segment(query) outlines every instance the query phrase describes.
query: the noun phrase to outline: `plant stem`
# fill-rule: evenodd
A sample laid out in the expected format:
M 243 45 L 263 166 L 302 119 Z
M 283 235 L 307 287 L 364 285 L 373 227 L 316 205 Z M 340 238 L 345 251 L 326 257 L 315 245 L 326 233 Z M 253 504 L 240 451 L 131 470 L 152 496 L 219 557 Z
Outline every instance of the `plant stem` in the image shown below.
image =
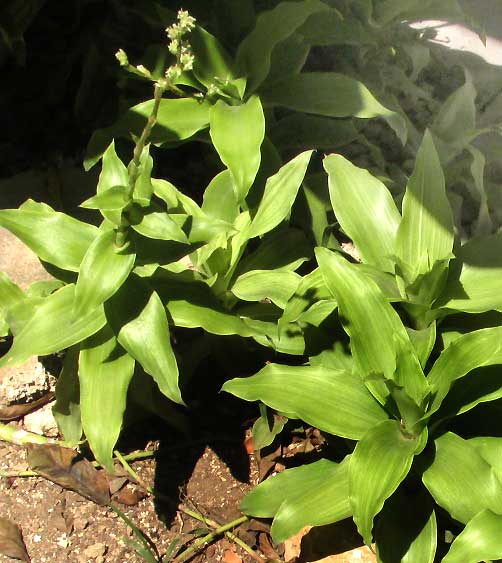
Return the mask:
M 19 446 L 31 444 L 54 444 L 63 447 L 74 448 L 75 444 L 63 441 L 60 441 L 30 432 L 2 423 L 0 423 L 0 441 L 5 441 Z
M 181 512 L 215 529 L 212 536 L 209 534 L 204 537 L 212 537 L 206 541 L 212 541 L 216 535 L 223 533 L 232 541 L 238 545 L 252 557 L 258 561 L 263 562 L 263 559 L 259 557 L 253 549 L 247 544 L 228 530 L 220 531 L 222 527 L 216 522 L 198 513 L 182 507 L 177 507 Z M 114 454 L 127 472 L 135 481 L 151 495 L 171 503 L 171 499 L 159 493 L 152 487 L 143 482 L 143 481 L 118 450 L 114 450 Z M 239 524 L 249 519 L 245 515 Z M 177 557 L 174 561 L 178 561 Z M 235 524 L 232 527 L 239 525 Z
M 218 536 L 240 525 L 248 520 L 248 516 L 243 516 L 217 528 L 213 531 L 195 541 L 191 546 L 186 549 L 179 555 L 173 559 L 173 563 L 180 563 L 193 555 L 197 551 L 203 548 L 207 544 L 214 540 Z
M 263 559 L 247 544 L 230 531 L 226 531 L 225 534 L 228 538 L 239 546 L 245 551 L 254 559 L 263 563 Z M 213 528 L 218 529 L 220 525 L 216 522 L 203 516 L 203 515 L 180 506 L 180 510 L 187 515 Z

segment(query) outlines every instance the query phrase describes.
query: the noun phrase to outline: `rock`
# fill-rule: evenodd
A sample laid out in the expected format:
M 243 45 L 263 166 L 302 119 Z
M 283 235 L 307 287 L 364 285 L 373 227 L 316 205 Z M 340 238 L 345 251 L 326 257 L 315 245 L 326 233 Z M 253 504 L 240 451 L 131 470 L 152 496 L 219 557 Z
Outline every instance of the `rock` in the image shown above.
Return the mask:
M 96 543 L 86 548 L 83 553 L 86 557 L 94 559 L 101 557 L 105 555 L 107 550 L 107 546 L 105 544 L 101 543 Z
M 46 394 L 54 391 L 56 379 L 50 372 L 46 370 L 43 364 L 34 356 L 22 365 L 13 367 L 0 368 L 0 407 L 7 407 L 14 404 L 27 403 L 34 401 Z
M 73 529 L 75 532 L 82 531 L 86 529 L 89 523 L 88 519 L 81 517 L 75 517 L 73 521 Z
M 38 434 L 56 438 L 58 435 L 58 427 L 52 413 L 52 408 L 54 401 L 45 405 L 41 408 L 24 416 L 24 426 L 26 430 Z

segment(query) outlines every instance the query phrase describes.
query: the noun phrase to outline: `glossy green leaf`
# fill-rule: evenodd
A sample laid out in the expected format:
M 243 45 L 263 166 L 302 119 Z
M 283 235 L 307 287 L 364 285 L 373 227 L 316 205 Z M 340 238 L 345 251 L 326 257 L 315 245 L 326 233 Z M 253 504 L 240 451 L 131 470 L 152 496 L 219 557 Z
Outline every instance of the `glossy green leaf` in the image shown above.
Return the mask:
M 110 328 L 106 325 L 101 331 L 88 339 L 82 344 L 79 361 L 80 400 L 83 429 L 90 447 L 97 461 L 107 469 L 109 473 L 113 473 L 113 450 L 120 434 L 126 403 L 128 387 L 134 372 L 135 361 L 118 343 Z
M 256 20 L 255 27 L 241 43 L 237 53 L 237 64 L 241 75 L 248 76 L 248 93 L 254 92 L 266 78 L 270 69 L 272 52 L 276 45 L 290 36 L 305 22 L 310 15 L 318 11 L 327 11 L 330 7 L 318 0 L 305 0 L 300 4 L 290 1 L 283 2 L 271 10 L 260 13 Z
M 398 385 L 403 387 L 408 395 L 420 406 L 428 393 L 428 386 L 416 354 L 404 326 L 397 313 L 388 302 L 376 284 L 354 265 L 338 254 L 323 248 L 316 248 L 316 257 L 326 285 L 338 302 L 340 317 L 351 340 L 351 348 L 357 372 L 363 377 L 381 374 L 386 379 L 393 380 Z M 383 381 L 371 381 L 371 377 L 366 383 L 380 403 L 385 404 L 388 392 Z M 397 361 L 407 359 L 407 370 L 401 370 Z
M 395 268 L 394 261 L 396 235 L 401 220 L 401 216 L 390 193 L 383 183 L 373 176 L 366 170 L 356 167 L 341 155 L 331 154 L 324 159 L 323 165 L 328 175 L 330 199 L 337 219 L 344 232 L 352 239 L 363 262 L 376 266 L 385 271 L 393 273 Z
M 118 290 L 133 268 L 136 255 L 130 242 L 125 247 L 119 248 L 115 246 L 116 233 L 113 229 L 101 233 L 90 246 L 82 262 L 75 290 L 75 298 L 74 313 L 75 317 L 85 316 L 95 309 L 114 294 Z
M 235 220 L 239 213 L 239 208 L 237 198 L 233 188 L 232 175 L 228 169 L 215 176 L 204 192 L 203 199 L 202 210 L 208 215 L 214 218 L 222 220 L 231 223 Z
M 232 59 L 218 40 L 218 39 L 201 27 L 197 26 L 191 31 L 189 40 L 194 56 L 193 72 L 198 81 L 208 87 L 215 82 L 215 78 L 225 81 L 235 78 Z
M 469 444 L 475 447 L 478 453 L 492 468 L 501 482 L 502 482 L 502 437 L 486 436 L 480 436 L 468 440 Z
M 437 503 L 449 513 L 455 519 L 465 524 L 485 508 L 501 513 L 502 485 L 491 467 L 470 443 L 453 433 L 448 432 L 436 439 L 434 456 L 430 464 L 425 470 L 422 477 L 423 482 Z
M 62 368 L 57 380 L 56 387 L 56 402 L 52 408 L 52 412 L 59 429 L 63 436 L 65 441 L 72 444 L 76 444 L 80 441 L 82 434 L 82 428 L 80 402 L 80 391 L 78 375 L 79 346 L 72 346 L 66 353 L 64 359 Z
M 263 197 L 259 205 L 251 224 L 249 238 L 265 234 L 270 231 L 285 219 L 290 213 L 293 204 L 304 177 L 313 152 L 311 150 L 301 153 L 290 161 L 281 167 L 278 172 L 267 180 Z
M 454 233 L 453 216 L 449 202 L 446 196 L 444 177 L 439 159 L 430 133 L 426 131 L 416 159 L 414 171 L 408 182 L 403 202 L 402 220 L 397 233 L 396 246 L 396 254 L 400 260 L 406 280 L 411 284 L 420 275 L 431 271 L 436 262 L 448 260 L 451 256 L 453 247 Z M 438 297 L 431 294 L 431 298 Z
M 267 412 L 266 406 L 262 404 L 260 407 L 261 416 L 253 423 L 252 432 L 253 450 L 258 451 L 272 444 L 278 434 L 282 431 L 288 419 L 282 416 Z
M 502 363 L 502 327 L 495 327 L 478 330 L 462 335 L 452 342 L 441 354 L 431 369 L 427 378 L 432 392 L 433 399 L 428 411 L 428 417 L 439 409 L 451 386 L 455 381 L 463 377 L 471 371 L 479 367 Z
M 232 176 L 235 191 L 238 202 L 243 202 L 255 178 L 260 166 L 261 158 L 260 147 L 263 141 L 265 132 L 265 120 L 260 98 L 253 96 L 244 104 L 231 106 L 220 100 L 210 109 L 210 134 L 212 142 L 222 161 L 229 170 Z
M 138 361 L 146 372 L 151 375 L 164 395 L 176 403 L 183 404 L 178 384 L 178 367 L 171 343 L 168 321 L 165 308 L 156 292 L 149 290 L 147 285 L 135 276 L 131 276 L 119 290 L 105 305 L 105 314 L 120 344 L 134 358 Z
M 189 242 L 187 236 L 183 231 L 175 220 L 169 214 L 162 210 L 156 205 L 152 205 L 147 208 L 135 208 L 131 211 L 133 212 L 131 226 L 135 231 L 148 238 L 159 240 L 173 241 L 185 244 Z M 183 221 L 187 218 L 183 215 Z
M 88 248 L 98 234 L 98 229 L 92 225 L 84 223 L 62 213 L 55 211 L 47 205 L 29 200 L 18 209 L 0 210 L 0 226 L 5 228 L 21 240 L 43 260 L 62 269 L 77 272 L 81 262 Z
M 133 191 L 133 199 L 146 203 L 150 202 L 153 191 L 153 187 L 151 179 L 151 175 L 153 167 L 153 159 L 150 154 L 150 146 L 149 144 L 144 147 L 140 157 L 140 162 L 138 176 L 135 183 Z
M 502 233 L 497 233 L 489 236 L 474 238 L 465 243 L 457 253 L 458 260 L 461 265 L 460 277 L 451 274 L 441 297 L 436 306 L 457 311 L 476 313 L 492 310 L 502 310 L 502 292 L 500 292 L 500 281 L 502 274 Z
M 400 424 L 397 420 L 386 420 L 369 429 L 358 442 L 349 462 L 349 496 L 352 513 L 359 532 L 368 546 L 372 543 L 373 518 L 382 510 L 384 503 L 394 492 L 407 475 L 410 469 L 414 456 L 422 450 L 426 441 L 426 431 L 419 437 L 414 438 L 403 434 Z
M 63 350 L 79 342 L 100 330 L 106 322 L 102 308 L 99 307 L 83 316 L 74 317 L 72 313 L 75 299 L 75 287 L 72 283 L 49 295 L 38 307 L 32 316 L 17 335 L 11 348 L 7 354 L 0 359 L 0 367 L 17 365 L 25 361 L 31 356 L 35 355 L 42 356 L 49 355 Z
M 386 120 L 401 141 L 406 142 L 407 130 L 405 120 L 399 114 L 384 107 L 362 83 L 348 76 L 332 72 L 305 72 L 283 79 L 261 93 L 262 100 L 269 104 L 285 107 L 296 111 L 330 117 L 346 117 L 371 118 L 380 117 Z
M 284 312 L 279 322 L 280 326 L 296 321 L 304 313 L 317 303 L 323 300 L 328 300 L 332 299 L 332 294 L 328 289 L 320 269 L 317 268 L 302 278 L 296 290 L 284 308 Z
M 303 332 L 298 326 L 291 324 L 285 326 L 283 331 L 279 336 L 276 322 L 264 321 L 251 318 L 243 318 L 243 320 L 248 327 L 253 330 L 253 339 L 263 346 L 272 348 L 275 352 L 280 353 L 294 355 L 305 355 L 307 344 Z M 314 342 L 314 335 L 308 335 L 312 345 Z
M 102 156 L 102 168 L 99 177 L 97 188 L 97 195 L 101 195 L 110 189 L 120 186 L 128 186 L 128 172 L 126 166 L 116 154 L 114 141 L 112 140 Z M 108 210 L 102 209 L 103 216 L 116 226 L 120 225 L 122 213 L 120 209 L 112 209 Z M 110 197 L 114 197 L 112 193 Z
M 433 501 L 423 488 L 417 491 L 407 490 L 401 487 L 386 501 L 377 523 L 375 533 L 378 561 L 382 563 L 434 563 L 437 544 L 437 526 Z
M 502 516 L 489 510 L 484 510 L 476 515 L 469 521 L 464 529 L 454 540 L 446 556 L 443 558 L 442 563 L 477 563 L 481 560 L 485 561 L 498 560 L 502 557 Z
M 419 330 L 415 330 L 408 327 L 406 329 L 418 357 L 423 370 L 424 369 L 434 346 L 436 342 L 436 324 L 435 321 L 426 328 Z
M 348 457 L 340 464 L 325 459 L 300 467 L 286 470 L 266 480 L 248 493 L 241 504 L 241 510 L 245 513 L 258 517 L 275 517 L 271 530 L 272 536 L 276 542 L 283 542 L 306 526 L 319 526 L 339 521 L 349 517 L 351 513 L 348 497 L 348 477 L 347 473 Z
M 247 378 L 233 379 L 223 385 L 222 389 L 248 401 L 259 400 L 277 411 L 288 413 L 288 416 L 298 418 L 322 430 L 351 439 L 359 439 L 371 428 L 380 422 L 387 419 L 388 415 L 373 398 L 366 388 L 362 380 L 358 376 L 342 370 L 335 370 L 318 366 L 286 366 L 278 364 L 269 364 L 254 376 Z
M 114 186 L 84 201 L 80 206 L 80 207 L 88 209 L 105 210 L 103 211 L 123 209 L 128 203 L 127 191 L 125 186 Z
M 199 131 L 208 128 L 210 103 L 192 98 L 166 98 L 161 100 L 157 117 L 157 121 L 152 131 L 150 142 L 154 144 L 182 141 L 189 138 Z M 85 169 L 88 170 L 98 162 L 113 138 L 121 137 L 130 138 L 131 133 L 139 137 L 153 109 L 154 100 L 149 100 L 132 107 L 112 126 L 104 129 L 100 129 L 94 132 L 89 143 L 84 164 Z
M 240 299 L 247 301 L 260 301 L 268 299 L 283 309 L 287 302 L 296 290 L 301 280 L 300 276 L 294 272 L 288 271 L 253 270 L 238 277 L 233 284 L 230 289 L 234 295 Z
M 25 299 L 24 292 L 13 282 L 9 278 L 4 272 L 0 272 L 0 335 L 5 336 L 9 330 L 9 323 L 7 317 L 8 311 L 14 306 Z
M 310 45 L 305 40 L 301 33 L 294 33 L 287 38 L 276 45 L 271 55 L 269 72 L 265 80 L 260 87 L 261 90 L 268 88 L 273 83 L 282 79 L 287 76 L 300 72 L 306 62 L 310 49 Z
M 171 278 L 159 277 L 155 279 L 155 286 L 175 325 L 180 327 L 191 328 L 200 327 L 213 334 L 228 335 L 252 336 L 257 332 L 246 325 L 241 318 L 224 309 L 221 304 L 212 293 L 210 289 L 205 283 L 196 282 L 178 283 Z

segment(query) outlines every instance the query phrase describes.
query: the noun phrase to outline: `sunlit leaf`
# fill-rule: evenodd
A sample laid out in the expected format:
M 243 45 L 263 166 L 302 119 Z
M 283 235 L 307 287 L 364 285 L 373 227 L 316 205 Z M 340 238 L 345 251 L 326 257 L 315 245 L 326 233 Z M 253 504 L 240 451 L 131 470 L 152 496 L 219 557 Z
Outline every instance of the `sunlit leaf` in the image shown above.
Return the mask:
M 118 343 L 111 329 L 106 325 L 101 331 L 82 343 L 79 361 L 80 400 L 81 406 L 82 426 L 90 447 L 97 461 L 111 473 L 113 472 L 112 456 L 114 448 L 120 433 L 125 409 L 128 387 L 134 372 L 135 361 Z
M 502 558 L 502 516 L 489 510 L 484 510 L 477 514 L 469 521 L 464 529 L 454 540 L 446 556 L 443 558 L 442 563 L 477 563 L 481 560 L 485 561 L 498 559 Z
M 238 202 L 243 202 L 255 178 L 259 168 L 261 159 L 260 147 L 263 141 L 265 132 L 265 121 L 261 101 L 257 96 L 253 96 L 245 103 L 238 105 L 228 105 L 220 100 L 210 109 L 210 134 L 212 142 L 222 161 L 229 170 L 232 176 L 234 188 Z
M 222 389 L 248 401 L 259 400 L 277 411 L 288 413 L 288 416 L 298 418 L 320 429 L 334 434 L 353 439 L 360 439 L 366 431 L 388 418 L 387 414 L 373 398 L 362 381 L 358 376 L 342 370 L 335 370 L 318 366 L 289 366 L 278 364 L 269 364 L 254 376 L 246 378 L 237 378 L 225 383 Z
M 453 433 L 449 432 L 442 435 L 434 441 L 435 447 L 433 458 L 430 464 L 425 470 L 422 478 L 423 482 L 437 503 L 449 513 L 455 519 L 465 524 L 484 509 L 489 509 L 499 513 L 502 499 L 502 486 L 495 473 L 491 467 L 470 443 Z
M 259 205 L 250 227 L 249 238 L 261 235 L 270 231 L 275 227 L 289 215 L 294 201 L 304 177 L 313 152 L 314 151 L 305 151 L 281 167 L 278 172 L 267 180 L 263 197 Z
M 427 430 L 419 437 L 407 436 L 403 433 L 399 422 L 395 420 L 386 420 L 369 429 L 358 442 L 349 462 L 349 492 L 350 504 L 354 520 L 362 537 L 367 545 L 372 544 L 372 537 L 373 519 L 381 510 L 386 499 L 390 497 L 407 475 L 410 469 L 414 456 L 420 452 L 425 445 Z
M 393 273 L 395 269 L 394 260 L 396 235 L 401 219 L 400 215 L 390 193 L 383 183 L 373 176 L 366 170 L 356 167 L 342 156 L 334 154 L 326 157 L 322 163 L 328 175 L 330 199 L 336 216 L 343 230 L 353 241 L 364 263 L 377 266 L 385 271 Z
M 294 272 L 288 271 L 252 270 L 238 277 L 230 289 L 234 295 L 240 299 L 247 301 L 261 301 L 264 299 L 269 299 L 279 307 L 284 308 L 286 304 L 297 288 L 301 280 L 300 276 Z
M 92 225 L 82 222 L 62 213 L 55 211 L 46 205 L 29 200 L 29 207 L 26 203 L 18 209 L 6 210 L 0 210 L 0 225 L 10 231 L 20 239 L 44 261 L 66 270 L 77 272 L 81 262 L 88 248 L 98 234 L 98 229 Z
M 116 247 L 116 233 L 113 229 L 101 233 L 90 246 L 82 262 L 75 290 L 75 298 L 74 313 L 75 317 L 85 316 L 95 309 L 114 294 L 118 290 L 133 268 L 136 256 L 131 242 L 121 248 Z
M 149 290 L 146 284 L 133 275 L 105 305 L 105 311 L 107 318 L 117 337 L 118 341 L 142 366 L 145 371 L 152 376 L 162 393 L 176 403 L 183 404 L 178 384 L 178 369 L 176 360 L 171 344 L 168 321 L 165 308 L 156 292 Z
M 418 152 L 414 171 L 408 182 L 403 202 L 403 217 L 398 230 L 396 242 L 396 253 L 399 258 L 407 281 L 411 284 L 420 275 L 431 271 L 436 262 L 444 261 L 450 258 L 452 254 L 454 235 L 453 216 L 449 202 L 446 196 L 444 177 L 436 150 L 430 133 L 426 131 L 420 148 Z M 437 295 L 432 294 L 429 299 L 435 299 Z M 448 267 L 446 261 L 444 268 Z
M 276 542 L 284 541 L 306 526 L 326 525 L 346 518 L 351 514 L 348 496 L 348 465 L 350 457 L 346 459 L 340 464 L 324 459 L 298 468 L 288 469 L 258 485 L 244 499 L 241 504 L 241 510 L 245 513 L 258 517 L 275 517 L 271 531 L 273 537 Z
M 31 560 L 27 552 L 20 527 L 15 524 L 8 519 L 0 516 L 0 553 L 7 557 L 24 561 L 24 562 L 29 563 Z
M 45 299 L 38 307 L 32 316 L 17 335 L 11 348 L 7 354 L 0 359 L 0 367 L 22 363 L 33 355 L 46 356 L 65 349 L 79 342 L 100 330 L 106 322 L 102 306 L 80 317 L 73 317 L 73 309 L 75 297 L 75 286 L 71 284 L 60 289 Z

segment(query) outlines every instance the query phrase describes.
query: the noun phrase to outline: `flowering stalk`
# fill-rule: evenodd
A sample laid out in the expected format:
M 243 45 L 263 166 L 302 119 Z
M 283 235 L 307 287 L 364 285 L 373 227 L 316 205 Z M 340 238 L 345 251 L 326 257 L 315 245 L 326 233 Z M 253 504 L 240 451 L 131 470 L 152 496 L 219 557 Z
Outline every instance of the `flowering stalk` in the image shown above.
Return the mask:
M 154 102 L 152 111 L 138 140 L 136 141 L 132 159 L 128 166 L 128 187 L 127 192 L 129 203 L 125 210 L 132 204 L 134 188 L 140 173 L 141 156 L 156 123 L 161 100 L 165 91 L 169 90 L 178 95 L 184 96 L 184 92 L 176 86 L 176 82 L 183 72 L 191 70 L 193 66 L 194 58 L 189 42 L 182 38 L 195 27 L 195 20 L 187 11 L 179 10 L 176 23 L 166 28 L 166 33 L 169 39 L 168 50 L 176 56 L 176 62 L 166 70 L 164 76 L 156 81 L 154 87 Z M 121 48 L 115 55 L 121 66 L 125 67 L 130 71 L 145 78 L 152 79 L 151 72 L 141 64 L 135 67 L 129 63 L 127 55 Z M 126 242 L 129 221 L 123 214 L 120 226 L 117 231 L 116 246 L 121 249 Z

